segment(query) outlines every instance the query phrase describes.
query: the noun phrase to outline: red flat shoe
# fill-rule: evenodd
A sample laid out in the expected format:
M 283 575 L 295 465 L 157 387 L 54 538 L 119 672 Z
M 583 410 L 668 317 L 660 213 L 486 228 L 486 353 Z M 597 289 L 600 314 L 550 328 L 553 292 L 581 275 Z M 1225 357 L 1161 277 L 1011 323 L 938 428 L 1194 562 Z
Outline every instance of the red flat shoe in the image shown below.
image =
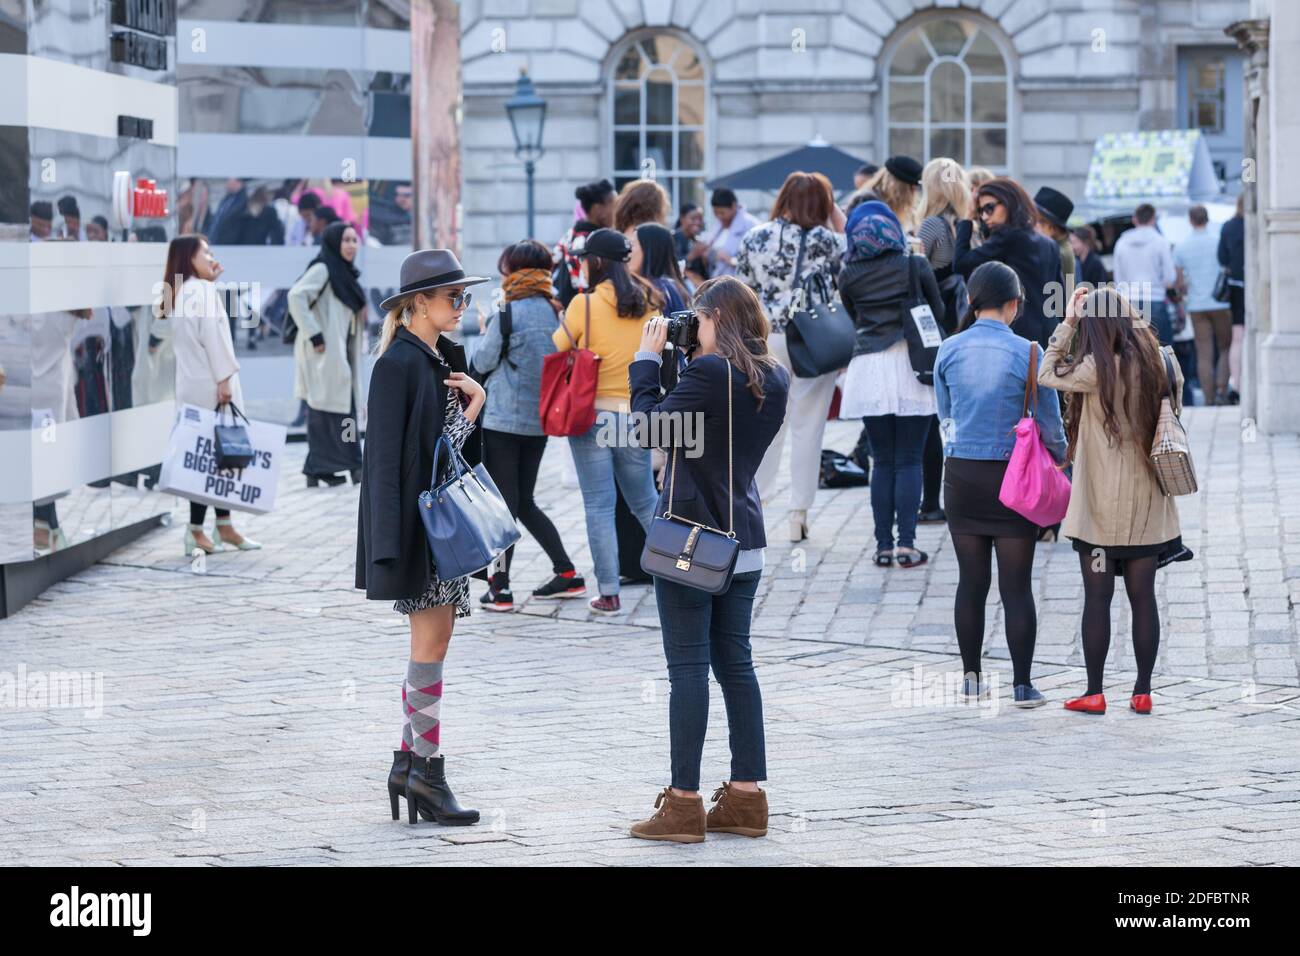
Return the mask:
M 1089 714 L 1102 715 L 1106 710 L 1106 705 L 1104 694 L 1087 695 L 1066 701 L 1064 705 L 1066 709 Z
M 1150 694 L 1138 694 L 1131 697 L 1130 706 L 1133 711 L 1139 714 L 1150 714 L 1152 709 L 1152 698 Z

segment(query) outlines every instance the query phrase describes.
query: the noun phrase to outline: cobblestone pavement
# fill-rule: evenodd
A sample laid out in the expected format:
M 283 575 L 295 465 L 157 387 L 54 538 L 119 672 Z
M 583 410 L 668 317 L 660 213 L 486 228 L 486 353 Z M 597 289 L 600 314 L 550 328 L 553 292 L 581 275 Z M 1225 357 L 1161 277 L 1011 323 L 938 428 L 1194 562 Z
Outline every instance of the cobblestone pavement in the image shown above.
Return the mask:
M 179 525 L 155 532 L 53 590 L 0 627 L 0 679 L 70 671 L 102 674 L 102 711 L 6 702 L 0 682 L 0 863 L 364 864 L 1300 864 L 1300 702 L 1296 605 L 1300 603 L 1300 448 L 1295 437 L 1256 438 L 1233 409 L 1193 409 L 1187 416 L 1203 492 L 1181 502 L 1185 541 L 1198 559 L 1163 570 L 1159 582 L 1164 637 L 1155 679 L 1156 714 L 1140 718 L 1124 709 L 1131 674 L 1126 602 L 1119 588 L 1108 685 L 1113 709 L 1102 719 L 1064 713 L 1059 701 L 1083 687 L 1077 627 L 1082 595 L 1076 556 L 1066 543 L 1039 547 L 1037 683 L 1052 703 L 1036 712 L 1013 710 L 995 586 L 989 606 L 989 668 L 1000 681 L 1000 706 L 958 706 L 950 693 L 960 670 L 950 618 L 957 572 L 943 527 L 922 527 L 919 542 L 933 562 L 918 570 L 872 568 L 868 491 L 819 492 L 810 540 L 791 549 L 779 508 L 768 515 L 772 544 L 753 631 L 767 720 L 772 827 L 767 840 L 720 836 L 692 848 L 627 839 L 626 827 L 647 812 L 667 773 L 667 684 L 651 590 L 625 589 L 623 615 L 593 619 L 581 601 L 527 604 L 514 615 L 477 614 L 459 626 L 447 668 L 444 743 L 453 785 L 485 818 L 479 827 L 454 829 L 389 821 L 383 780 L 400 725 L 398 694 L 408 648 L 404 619 L 351 589 L 357 492 L 351 487 L 307 491 L 298 475 L 285 475 L 276 513 L 240 522 L 264 551 L 213 555 L 200 570 L 181 554 Z M 589 568 L 580 500 L 564 479 L 564 448 L 549 449 L 540 493 L 580 567 Z M 727 775 L 725 716 L 715 684 L 703 786 Z M 549 575 L 545 559 L 527 537 L 515 561 L 518 596 Z M 850 448 L 856 429 L 842 422 L 828 429 L 827 447 Z

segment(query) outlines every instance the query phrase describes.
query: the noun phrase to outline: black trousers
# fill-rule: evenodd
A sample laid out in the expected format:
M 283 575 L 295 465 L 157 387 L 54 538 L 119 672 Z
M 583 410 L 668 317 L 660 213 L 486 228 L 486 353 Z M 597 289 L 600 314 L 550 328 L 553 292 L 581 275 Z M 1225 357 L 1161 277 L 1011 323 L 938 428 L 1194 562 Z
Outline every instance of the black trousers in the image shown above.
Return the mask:
M 552 522 L 536 504 L 534 494 L 538 473 L 547 442 L 547 436 L 516 435 L 484 428 L 482 432 L 484 464 L 514 517 L 523 524 L 551 560 L 555 574 L 573 571 L 574 567 Z M 504 557 L 504 572 L 508 577 L 513 556 L 513 546 Z
M 203 525 L 205 521 L 207 509 L 207 505 L 193 502 L 190 503 L 190 523 L 197 526 Z M 219 519 L 227 518 L 231 515 L 230 509 L 214 508 L 215 515 Z

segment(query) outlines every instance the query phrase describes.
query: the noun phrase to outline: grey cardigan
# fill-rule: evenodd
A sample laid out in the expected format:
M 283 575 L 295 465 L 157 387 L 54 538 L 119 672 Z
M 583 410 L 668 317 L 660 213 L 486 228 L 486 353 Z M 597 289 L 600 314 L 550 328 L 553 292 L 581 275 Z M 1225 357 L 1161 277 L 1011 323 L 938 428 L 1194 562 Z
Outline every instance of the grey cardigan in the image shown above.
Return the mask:
M 472 358 L 472 366 L 477 372 L 486 374 L 487 399 L 483 411 L 483 428 L 519 435 L 543 435 L 539 412 L 542 366 L 545 356 L 557 351 L 551 337 L 558 324 L 556 313 L 545 297 L 534 296 L 510 302 L 512 334 L 506 360 L 501 362 L 502 341 L 498 313 L 494 313 L 489 319 L 479 345 Z

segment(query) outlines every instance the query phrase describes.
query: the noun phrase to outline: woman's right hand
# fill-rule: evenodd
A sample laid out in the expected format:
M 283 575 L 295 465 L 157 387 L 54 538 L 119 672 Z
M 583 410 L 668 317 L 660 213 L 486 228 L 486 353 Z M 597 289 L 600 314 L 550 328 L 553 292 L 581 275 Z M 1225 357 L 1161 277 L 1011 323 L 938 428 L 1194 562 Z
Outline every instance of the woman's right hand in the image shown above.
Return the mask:
M 1076 325 L 1081 315 L 1081 306 L 1083 299 L 1085 299 L 1089 293 L 1089 288 L 1085 286 L 1081 286 L 1076 288 L 1067 304 L 1063 320 L 1065 324 Z
M 218 383 L 217 390 L 218 405 L 229 403 L 233 396 L 229 378 Z

